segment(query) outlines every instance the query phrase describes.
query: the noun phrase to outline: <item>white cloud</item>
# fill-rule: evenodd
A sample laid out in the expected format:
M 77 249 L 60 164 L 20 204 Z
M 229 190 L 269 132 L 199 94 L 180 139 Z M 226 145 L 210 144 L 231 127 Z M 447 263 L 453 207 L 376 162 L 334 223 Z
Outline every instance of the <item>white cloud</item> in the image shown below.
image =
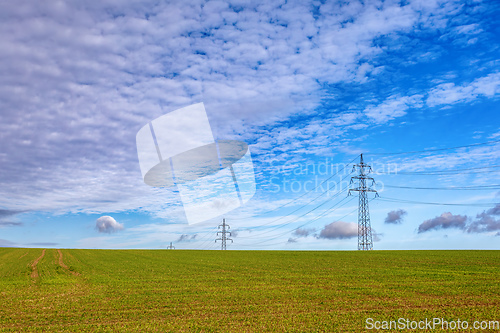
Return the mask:
M 476 22 L 475 24 L 470 24 L 458 26 L 454 28 L 454 32 L 455 31 L 460 34 L 470 34 L 475 35 L 480 33 L 483 31 Z
M 309 229 L 305 228 L 297 228 L 293 233 L 294 236 L 301 237 L 306 237 L 310 235 L 311 233 L 315 231 L 315 229 L 313 228 Z
M 491 73 L 485 76 L 475 79 L 474 81 L 457 86 L 452 82 L 441 83 L 429 90 L 427 94 L 416 94 L 409 96 L 402 96 L 398 94 L 392 95 L 382 102 L 378 104 L 372 104 L 365 108 L 364 113 L 369 119 L 378 124 L 384 124 L 396 118 L 406 115 L 408 110 L 412 108 L 422 108 L 426 104 L 431 107 L 438 106 L 447 106 L 462 102 L 471 102 L 480 97 L 493 98 L 497 96 L 500 92 L 500 73 Z
M 192 240 L 196 239 L 197 235 L 197 234 L 190 235 L 188 234 L 182 234 L 177 240 L 177 242 L 183 242 Z
M 453 228 L 464 229 L 466 225 L 467 216 L 463 215 L 454 215 L 449 212 L 445 212 L 439 216 L 425 221 L 420 224 L 418 229 L 418 233 L 422 233 L 427 231 L 434 230 Z
M 411 171 L 434 170 L 450 170 L 468 165 L 472 165 L 477 166 L 477 163 L 482 163 L 485 165 L 493 165 L 494 162 L 500 158 L 500 143 L 489 145 L 458 149 L 441 154 L 419 157 L 412 156 L 401 159 L 392 159 L 393 163 L 398 164 L 398 171 Z
M 337 221 L 327 225 L 320 231 L 319 238 L 336 239 L 346 239 L 350 238 L 357 237 L 358 233 L 358 224 L 353 222 L 349 222 Z
M 495 96 L 500 93 L 500 73 L 492 73 L 486 76 L 476 79 L 472 82 L 463 84 L 458 86 L 453 83 L 443 83 L 432 89 L 430 91 L 426 101 L 427 105 L 431 106 L 450 105 L 463 102 L 470 102 L 480 97 L 485 97 L 490 98 Z
M 122 223 L 118 223 L 113 217 L 109 216 L 102 216 L 96 220 L 96 229 L 101 233 L 112 233 L 124 229 L 124 227 Z
M 380 124 L 385 123 L 391 120 L 405 115 L 408 109 L 413 108 L 422 108 L 422 95 L 416 94 L 418 95 L 407 96 L 403 96 L 395 95 L 391 96 L 383 102 L 381 104 L 368 106 L 364 111 L 367 116 L 375 122 Z
M 373 42 L 380 37 L 395 38 L 410 31 L 419 24 L 432 30 L 446 24 L 448 18 L 460 5 L 452 1 L 414 1 L 401 7 L 399 2 L 386 1 L 338 3 L 284 3 L 280 1 L 245 4 L 238 11 L 224 2 L 211 2 L 203 6 L 195 1 L 161 3 L 146 1 L 123 4 L 112 1 L 87 1 L 84 6 L 67 2 L 25 2 L 24 4 L 1 2 L 0 10 L 6 16 L 0 23 L 0 107 L 2 118 L 0 133 L 2 142 L 9 142 L 0 148 L 2 206 L 8 209 L 98 213 L 138 209 L 154 211 L 157 215 L 179 221 L 184 219 L 177 194 L 167 190 L 154 190 L 142 184 L 135 146 L 135 133 L 147 122 L 171 110 L 197 102 L 204 101 L 212 125 L 219 138 L 234 136 L 256 141 L 255 150 L 272 147 L 275 140 L 282 140 L 281 150 L 294 149 L 299 153 L 321 154 L 346 145 L 339 141 L 325 148 L 325 142 L 331 142 L 341 135 L 347 126 L 365 126 L 354 121 L 360 115 L 354 111 L 348 116 L 333 117 L 332 123 L 320 124 L 316 120 L 297 131 L 284 130 L 279 137 L 253 130 L 312 110 L 321 103 L 323 84 L 367 82 L 383 70 L 376 60 L 389 49 Z M 388 112 L 388 105 L 374 106 L 369 113 L 374 121 L 388 121 L 407 112 L 413 98 L 395 96 L 388 101 L 400 109 L 395 113 Z M 487 83 L 476 88 L 476 94 L 487 95 Z M 304 140 L 293 145 L 293 134 Z M 278 155 L 277 149 L 269 155 Z
M 471 223 L 467 228 L 467 232 L 471 233 L 476 232 L 497 232 L 500 228 L 500 220 L 496 217 L 500 215 L 500 204 L 497 204 L 496 206 L 486 211 L 484 211 L 476 216 L 476 220 Z M 498 232 L 496 235 L 498 236 Z
M 405 210 L 401 209 L 397 210 L 395 210 L 388 212 L 387 217 L 386 217 L 384 222 L 390 224 L 401 224 L 405 215 L 407 215 L 407 213 Z

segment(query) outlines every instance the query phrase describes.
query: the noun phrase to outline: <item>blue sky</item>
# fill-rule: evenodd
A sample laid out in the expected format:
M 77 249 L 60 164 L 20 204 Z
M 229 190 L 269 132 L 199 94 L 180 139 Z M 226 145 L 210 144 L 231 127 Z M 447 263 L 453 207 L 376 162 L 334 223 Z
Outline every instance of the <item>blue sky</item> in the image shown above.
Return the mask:
M 357 197 L 347 197 L 350 172 L 360 153 L 374 169 L 380 197 L 369 202 L 375 249 L 500 249 L 500 185 L 500 160 L 500 46 L 499 5 L 497 1 L 300 1 L 171 1 L 130 1 L 124 4 L 110 0 L 76 3 L 60 1 L 3 2 L 0 6 L 0 168 L 0 246 L 75 248 L 164 248 L 171 242 L 179 249 L 216 249 L 215 234 L 222 217 L 188 226 L 177 188 L 152 188 L 143 183 L 134 139 L 138 130 L 153 119 L 180 108 L 203 101 L 216 140 L 241 140 L 249 144 L 257 180 L 257 193 L 248 203 L 224 216 L 234 232 L 229 249 L 356 249 Z M 112 216 L 107 228 L 96 228 L 98 218 Z

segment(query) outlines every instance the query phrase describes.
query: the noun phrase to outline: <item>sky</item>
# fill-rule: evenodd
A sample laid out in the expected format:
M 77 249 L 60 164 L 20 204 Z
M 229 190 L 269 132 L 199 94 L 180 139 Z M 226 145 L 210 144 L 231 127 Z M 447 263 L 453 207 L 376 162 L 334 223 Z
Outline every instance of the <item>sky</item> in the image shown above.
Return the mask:
M 358 197 L 351 182 L 353 165 L 362 157 L 372 168 L 378 197 L 368 193 L 374 250 L 433 249 L 500 249 L 500 40 L 500 4 L 496 1 L 417 0 L 413 1 L 126 1 L 20 1 L 0 2 L 0 247 L 163 249 L 172 243 L 176 249 L 221 249 L 216 234 L 223 217 L 230 226 L 229 250 L 357 250 Z M 256 193 L 248 202 L 222 216 L 189 225 L 177 187 L 151 187 L 143 182 L 136 144 L 136 133 L 153 119 L 201 101 L 205 108 L 215 140 L 237 140 L 248 144 L 255 173 Z

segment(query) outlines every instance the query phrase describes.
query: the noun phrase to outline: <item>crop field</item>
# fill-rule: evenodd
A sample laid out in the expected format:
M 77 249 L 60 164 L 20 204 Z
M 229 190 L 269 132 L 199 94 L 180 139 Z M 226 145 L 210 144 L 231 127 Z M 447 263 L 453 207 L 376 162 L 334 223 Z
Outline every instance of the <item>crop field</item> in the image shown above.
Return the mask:
M 383 322 L 403 318 L 415 321 L 436 318 L 447 320 L 483 321 L 500 320 L 500 251 L 373 251 L 369 252 L 257 251 L 121 250 L 89 250 L 0 248 L 0 331 L 7 332 L 27 331 L 82 332 L 146 332 L 258 332 L 269 331 L 326 332 L 365 331 L 367 318 Z

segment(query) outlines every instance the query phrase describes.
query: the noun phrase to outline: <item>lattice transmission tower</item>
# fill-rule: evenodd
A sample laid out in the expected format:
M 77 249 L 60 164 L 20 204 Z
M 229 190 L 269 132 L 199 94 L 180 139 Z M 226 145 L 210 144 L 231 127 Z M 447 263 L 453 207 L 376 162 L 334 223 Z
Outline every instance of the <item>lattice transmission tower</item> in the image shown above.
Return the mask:
M 169 249 L 175 249 L 175 248 L 172 244 L 172 242 L 170 242 L 170 245 L 166 248 Z
M 218 237 L 220 233 L 222 235 L 221 237 L 216 239 L 215 242 L 217 242 L 217 240 L 221 240 L 221 250 L 226 250 L 226 241 L 231 240 L 229 241 L 233 242 L 233 240 L 229 238 L 226 237 L 226 234 L 229 234 L 230 237 L 232 233 L 227 230 L 230 229 L 230 226 L 225 223 L 225 219 L 223 219 L 223 223 L 218 226 L 218 228 L 219 230 L 222 226 L 222 231 L 218 231 L 217 234 Z
M 353 166 L 353 172 L 357 167 L 359 170 L 359 175 L 351 177 L 351 185 L 356 179 L 358 182 L 357 187 L 349 190 L 349 195 L 351 195 L 351 191 L 355 191 L 359 193 L 358 220 L 358 250 L 373 250 L 373 245 L 372 232 L 369 212 L 368 197 L 367 192 L 375 192 L 375 197 L 379 196 L 378 195 L 377 191 L 372 188 L 375 183 L 374 178 L 367 176 L 372 171 L 371 166 L 364 163 L 362 153 L 360 156 L 360 163 Z M 371 181 L 371 185 L 367 187 L 367 181 Z

